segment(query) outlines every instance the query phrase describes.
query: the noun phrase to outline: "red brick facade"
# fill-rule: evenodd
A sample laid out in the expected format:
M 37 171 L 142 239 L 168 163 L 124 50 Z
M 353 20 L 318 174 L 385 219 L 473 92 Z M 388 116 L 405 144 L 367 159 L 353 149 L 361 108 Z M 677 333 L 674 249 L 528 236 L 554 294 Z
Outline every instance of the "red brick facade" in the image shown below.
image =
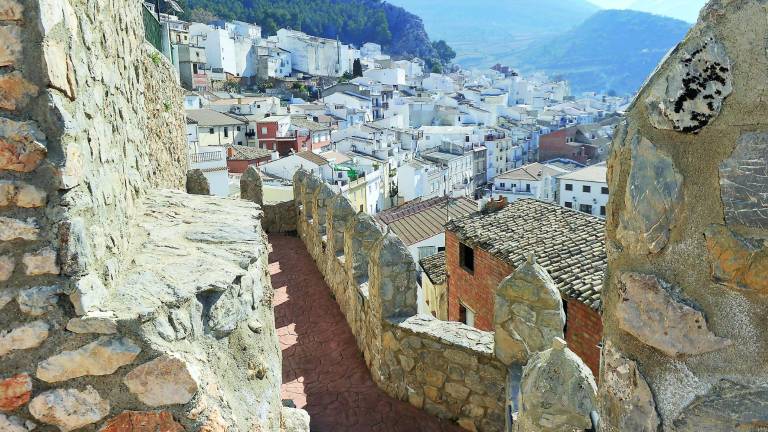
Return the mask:
M 558 158 L 564 158 L 571 159 L 580 163 L 586 164 L 591 160 L 595 158 L 596 150 L 594 146 L 580 143 L 585 137 L 580 133 L 576 127 L 571 127 L 552 132 L 552 133 L 540 136 L 539 146 L 539 161 L 546 161 Z
M 488 331 L 493 331 L 493 315 L 495 290 L 502 281 L 514 271 L 514 267 L 478 247 L 474 249 L 474 272 L 469 272 L 460 265 L 459 248 L 459 241 L 454 232 L 446 231 L 446 264 L 448 292 L 448 320 L 459 321 L 459 308 L 461 303 L 475 313 L 475 328 Z M 566 338 L 569 348 L 582 358 L 592 370 L 594 375 L 598 376 L 600 352 L 598 345 L 602 338 L 602 325 L 601 316 L 594 310 L 575 299 L 564 300 L 567 315 Z
M 458 321 L 460 303 L 472 310 L 475 314 L 475 328 L 488 331 L 493 331 L 494 292 L 502 280 L 512 273 L 514 268 L 481 249 L 474 249 L 474 272 L 470 273 L 459 265 L 459 242 L 454 232 L 447 231 L 446 236 L 446 268 L 448 276 L 448 319 L 452 321 Z
M 601 343 L 603 331 L 603 327 L 601 317 L 597 312 L 586 305 L 574 299 L 568 299 L 565 304 L 567 319 L 565 337 L 569 348 L 581 358 L 590 368 L 597 379 L 599 374 L 600 352 L 599 344 Z

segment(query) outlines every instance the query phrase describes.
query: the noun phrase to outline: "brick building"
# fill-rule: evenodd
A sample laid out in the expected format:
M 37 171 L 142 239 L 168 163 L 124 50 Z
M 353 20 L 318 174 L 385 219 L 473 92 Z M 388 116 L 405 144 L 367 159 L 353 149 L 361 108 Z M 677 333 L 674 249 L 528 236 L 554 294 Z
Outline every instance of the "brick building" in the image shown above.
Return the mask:
M 597 375 L 599 367 L 600 344 L 602 337 L 602 322 L 599 312 L 603 273 L 607 263 L 604 241 L 604 220 L 553 204 L 530 199 L 521 199 L 494 212 L 476 213 L 450 222 L 446 228 L 446 261 L 448 300 L 448 320 L 464 322 L 482 330 L 493 331 L 494 296 L 498 284 L 524 262 L 527 254 L 534 253 L 539 264 L 546 269 L 562 293 L 566 319 L 565 335 L 571 349 L 581 357 Z
M 578 126 L 574 126 L 554 131 L 540 137 L 539 146 L 539 161 L 546 161 L 559 158 L 571 159 L 583 164 L 587 164 L 598 159 L 598 147 L 592 141 L 594 140 Z
M 258 121 L 256 133 L 260 148 L 276 151 L 282 156 L 303 151 L 320 151 L 330 147 L 331 141 L 330 136 L 331 128 L 302 116 L 271 116 Z
M 260 165 L 270 161 L 271 157 L 272 151 L 255 147 L 236 145 L 231 145 L 227 147 L 227 169 L 229 173 L 243 174 L 249 165 Z

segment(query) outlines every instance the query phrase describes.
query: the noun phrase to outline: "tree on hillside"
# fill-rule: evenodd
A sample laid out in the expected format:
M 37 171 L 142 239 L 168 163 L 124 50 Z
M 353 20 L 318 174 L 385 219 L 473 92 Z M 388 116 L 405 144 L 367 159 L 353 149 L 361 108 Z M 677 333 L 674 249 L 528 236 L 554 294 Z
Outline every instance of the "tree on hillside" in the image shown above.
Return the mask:
M 443 40 L 433 41 L 432 45 L 436 52 L 438 58 L 442 64 L 446 65 L 450 63 L 456 56 L 456 52 Z
M 444 70 L 442 64 L 438 62 L 434 62 L 432 65 L 431 70 L 432 73 L 442 74 Z
M 206 24 L 219 19 L 217 16 L 208 10 L 201 8 L 195 8 L 190 11 L 189 16 L 190 21 L 204 23 Z
M 362 65 L 360 61 L 360 59 L 355 59 L 353 63 L 353 69 L 352 76 L 355 77 L 361 77 L 363 76 L 363 72 Z

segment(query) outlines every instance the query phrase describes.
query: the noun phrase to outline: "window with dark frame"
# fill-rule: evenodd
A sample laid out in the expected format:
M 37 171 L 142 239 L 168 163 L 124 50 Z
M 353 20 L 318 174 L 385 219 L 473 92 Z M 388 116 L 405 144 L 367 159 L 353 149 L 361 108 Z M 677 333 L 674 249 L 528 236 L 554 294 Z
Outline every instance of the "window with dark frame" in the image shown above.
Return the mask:
M 583 185 L 582 188 L 582 192 L 586 193 L 590 193 L 591 191 L 591 186 L 585 185 Z
M 601 190 L 601 194 L 606 195 L 610 194 L 609 193 L 609 191 L 608 187 L 602 187 Z
M 600 215 L 602 216 L 606 216 L 606 208 L 605 206 L 601 206 L 600 209 Z
M 572 191 L 573 189 L 573 185 L 571 184 L 567 184 L 566 182 L 565 186 L 565 190 L 568 191 Z
M 460 266 L 465 270 L 469 272 L 474 272 L 474 252 L 473 248 L 460 242 L 459 247 L 459 256 Z
M 592 214 L 592 206 L 590 205 L 584 204 L 580 204 L 579 209 L 581 212 L 589 214 Z
M 566 208 L 572 208 L 573 206 L 572 202 L 568 201 L 567 201 L 563 203 Z
M 459 307 L 459 322 L 466 324 L 467 318 L 467 309 L 464 305 L 460 304 Z
M 224 127 L 224 137 L 228 137 L 228 127 Z

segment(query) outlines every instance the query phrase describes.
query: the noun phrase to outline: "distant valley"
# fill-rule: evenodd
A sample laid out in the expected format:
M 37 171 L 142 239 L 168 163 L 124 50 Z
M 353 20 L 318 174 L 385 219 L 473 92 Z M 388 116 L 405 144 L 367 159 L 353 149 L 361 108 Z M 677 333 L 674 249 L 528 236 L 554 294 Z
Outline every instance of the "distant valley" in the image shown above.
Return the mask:
M 445 39 L 457 52 L 456 63 L 468 68 L 487 68 L 496 63 L 507 64 L 526 73 L 540 71 L 552 76 L 561 75 L 570 81 L 574 92 L 591 91 L 614 91 L 621 94 L 634 92 L 663 57 L 685 34 L 690 27 L 690 23 L 662 16 L 628 10 L 601 10 L 593 4 L 583 0 L 564 1 L 560 0 L 481 0 L 473 2 L 461 2 L 457 0 L 389 0 L 393 3 L 421 17 L 432 39 Z

